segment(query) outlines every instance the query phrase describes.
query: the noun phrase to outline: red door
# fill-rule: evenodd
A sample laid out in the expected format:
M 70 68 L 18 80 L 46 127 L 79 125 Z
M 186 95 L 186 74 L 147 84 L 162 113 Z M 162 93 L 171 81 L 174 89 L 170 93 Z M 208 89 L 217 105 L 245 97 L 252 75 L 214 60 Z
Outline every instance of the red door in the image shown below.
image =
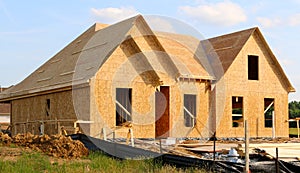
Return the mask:
M 156 119 L 155 126 L 155 132 L 156 138 L 167 138 L 169 135 L 170 126 L 169 119 L 170 119 L 169 112 L 169 86 L 160 86 L 160 92 L 157 91 L 155 94 L 155 115 Z

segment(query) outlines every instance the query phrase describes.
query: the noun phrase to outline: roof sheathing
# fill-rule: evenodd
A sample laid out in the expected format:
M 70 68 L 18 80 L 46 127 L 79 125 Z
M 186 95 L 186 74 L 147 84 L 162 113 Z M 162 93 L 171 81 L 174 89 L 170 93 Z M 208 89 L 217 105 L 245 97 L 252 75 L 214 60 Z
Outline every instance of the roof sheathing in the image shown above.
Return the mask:
M 124 39 L 129 30 L 133 26 L 134 22 L 140 15 L 128 19 L 110 26 L 96 24 L 91 27 L 45 63 L 21 82 L 0 94 L 0 101 L 12 100 L 16 98 L 25 97 L 38 93 L 49 91 L 53 91 L 57 89 L 61 90 L 63 88 L 71 89 L 75 78 L 77 84 L 88 83 L 88 79 L 94 76 L 95 74 L 112 52 Z M 84 73 L 79 73 L 84 71 Z
M 220 36 L 208 39 L 213 48 L 213 50 L 209 50 L 208 53 L 215 51 L 219 57 L 219 58 L 221 62 L 225 73 L 233 62 L 250 37 L 252 34 L 257 33 L 259 37 L 265 46 L 270 56 L 274 62 L 277 68 L 277 69 L 282 77 L 283 82 L 286 84 L 288 92 L 295 92 L 295 90 L 288 79 L 283 70 L 272 51 L 266 41 L 259 29 L 258 27 L 253 27 L 255 28 L 252 28 L 236 32 Z
M 215 52 L 216 52 L 222 64 L 224 72 L 225 73 L 245 44 L 251 35 L 255 30 L 257 28 L 251 28 L 249 29 L 224 35 L 221 36 L 208 39 L 209 43 L 211 44 L 213 49 L 208 51 L 208 53 Z
M 276 68 L 277 66 L 276 70 L 278 70 L 280 74 L 283 79 L 284 82 L 287 86 L 288 92 L 296 92 L 295 88 L 293 87 L 285 73 L 278 61 L 274 54 L 273 53 L 271 49 L 267 43 L 260 30 L 258 28 L 255 30 L 261 40 L 266 47 L 266 49 L 267 49 L 270 56 L 275 64 Z

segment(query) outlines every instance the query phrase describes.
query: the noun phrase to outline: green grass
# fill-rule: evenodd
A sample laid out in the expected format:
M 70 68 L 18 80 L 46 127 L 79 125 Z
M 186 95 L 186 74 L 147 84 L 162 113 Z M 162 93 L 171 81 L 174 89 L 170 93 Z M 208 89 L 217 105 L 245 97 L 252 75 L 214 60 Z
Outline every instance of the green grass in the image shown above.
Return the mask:
M 297 128 L 289 128 L 289 134 L 292 135 L 297 135 L 298 133 Z
M 49 157 L 41 153 L 35 152 L 31 152 L 29 153 L 24 153 L 15 161 L 3 161 L 0 156 L 0 172 L 7 173 L 16 173 L 14 172 L 30 173 L 34 172 L 35 173 L 41 172 L 54 173 L 66 173 L 64 172 L 81 173 L 89 172 L 93 173 L 96 172 L 123 173 L 121 172 L 132 173 L 147 172 L 154 173 L 158 172 L 162 173 L 175 172 L 196 172 L 205 173 L 206 171 L 193 168 L 185 169 L 180 169 L 167 165 L 163 165 L 154 161 L 153 159 L 147 160 L 119 160 L 111 158 L 98 152 L 92 153 L 86 158 L 80 160 L 80 161 L 68 160 L 58 161 L 60 160 L 50 162 Z

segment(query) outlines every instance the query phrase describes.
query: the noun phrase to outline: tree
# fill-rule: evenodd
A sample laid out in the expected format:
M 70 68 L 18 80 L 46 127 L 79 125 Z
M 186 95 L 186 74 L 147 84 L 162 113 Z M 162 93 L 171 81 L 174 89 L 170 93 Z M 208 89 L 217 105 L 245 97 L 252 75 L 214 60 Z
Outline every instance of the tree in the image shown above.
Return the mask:
M 298 117 L 300 117 L 300 100 L 299 102 L 295 101 L 291 101 L 289 104 L 289 117 L 290 119 Z M 289 122 L 289 127 L 291 128 L 295 128 L 296 126 L 296 122 L 292 121 L 294 122 Z
M 293 118 L 300 117 L 300 100 L 299 102 L 295 101 L 291 101 L 289 104 L 289 118 Z

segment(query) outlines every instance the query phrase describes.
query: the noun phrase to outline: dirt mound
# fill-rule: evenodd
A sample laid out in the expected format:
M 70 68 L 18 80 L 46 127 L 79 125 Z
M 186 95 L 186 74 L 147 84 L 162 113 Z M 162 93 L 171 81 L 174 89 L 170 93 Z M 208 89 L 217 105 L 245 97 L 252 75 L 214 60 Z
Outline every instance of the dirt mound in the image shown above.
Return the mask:
M 43 135 L 44 136 L 33 135 L 29 133 L 23 134 L 18 134 L 12 138 L 10 137 L 6 134 L 0 133 L 0 141 L 4 144 L 8 145 L 12 143 L 18 145 L 18 146 L 27 147 L 31 149 L 43 152 L 51 156 L 63 158 L 69 158 L 67 159 L 77 158 L 88 155 L 88 150 L 81 142 L 62 135 L 51 135 L 53 136 Z

